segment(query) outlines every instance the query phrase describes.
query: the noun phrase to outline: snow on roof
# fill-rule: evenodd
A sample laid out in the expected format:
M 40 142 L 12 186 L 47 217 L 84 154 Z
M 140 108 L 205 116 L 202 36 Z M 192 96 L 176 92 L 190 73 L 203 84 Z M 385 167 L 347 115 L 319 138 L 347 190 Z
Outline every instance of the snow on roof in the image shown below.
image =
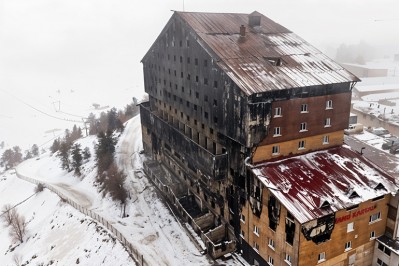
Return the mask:
M 346 146 L 342 146 L 326 150 L 314 152 L 303 155 L 288 158 L 277 161 L 264 163 L 254 167 L 252 171 L 267 188 L 271 188 L 270 191 L 287 209 L 300 223 L 304 223 L 326 215 L 385 194 L 397 192 L 398 188 L 398 180 L 390 176 L 374 166 L 362 156 Z
M 260 26 L 252 27 L 248 24 L 248 14 L 220 13 L 180 12 L 176 12 L 199 36 L 198 41 L 211 49 L 217 63 L 242 90 L 246 95 L 272 90 L 279 90 L 292 88 L 359 81 L 359 79 L 355 76 L 294 33 L 261 14 L 255 13 L 261 17 Z M 245 38 L 239 34 L 240 25 L 246 26 Z

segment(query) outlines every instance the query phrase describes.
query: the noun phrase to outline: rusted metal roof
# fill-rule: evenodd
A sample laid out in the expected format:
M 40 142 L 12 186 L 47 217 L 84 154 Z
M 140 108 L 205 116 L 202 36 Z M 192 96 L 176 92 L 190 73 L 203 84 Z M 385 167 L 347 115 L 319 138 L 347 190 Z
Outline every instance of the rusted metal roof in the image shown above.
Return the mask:
M 250 15 L 261 16 L 260 26 L 249 27 L 249 14 L 176 12 L 192 29 L 199 37 L 199 42 L 208 46 L 215 54 L 217 63 L 238 86 L 248 95 L 267 91 L 328 84 L 360 81 L 358 78 L 298 36 L 289 30 L 257 12 L 254 12 Z M 247 27 L 245 37 L 240 36 L 240 25 Z M 273 65 L 268 59 L 280 59 L 281 65 Z
M 252 171 L 267 188 L 271 188 L 270 191 L 288 210 L 301 224 L 324 216 L 386 194 L 391 193 L 395 193 L 398 189 L 398 180 L 390 176 L 379 170 L 358 153 L 352 150 L 347 146 L 344 146 L 293 157 L 272 162 L 268 162 L 254 167 Z M 325 202 L 329 203 L 330 207 L 322 207 Z

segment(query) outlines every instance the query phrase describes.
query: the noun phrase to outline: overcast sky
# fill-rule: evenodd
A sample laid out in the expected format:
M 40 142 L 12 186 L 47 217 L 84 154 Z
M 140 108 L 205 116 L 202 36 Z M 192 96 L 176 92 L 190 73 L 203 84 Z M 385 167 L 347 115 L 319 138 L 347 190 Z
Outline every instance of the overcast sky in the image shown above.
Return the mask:
M 154 41 L 172 14 L 173 10 L 216 12 L 229 12 L 250 13 L 256 10 L 296 33 L 322 51 L 328 45 L 335 47 L 342 43 L 356 44 L 363 40 L 372 45 L 398 48 L 399 31 L 398 10 L 399 0 L 257 0 L 233 1 L 203 0 L 199 1 L 163 0 L 130 1 L 126 0 L 0 0 L 0 116 L 10 116 L 10 95 L 3 92 L 5 91 L 13 94 L 32 104 L 40 97 L 43 104 L 50 103 L 49 97 L 57 90 L 71 90 L 84 91 L 109 100 L 119 97 L 119 91 L 128 91 L 133 97 L 143 90 L 143 79 L 141 59 Z

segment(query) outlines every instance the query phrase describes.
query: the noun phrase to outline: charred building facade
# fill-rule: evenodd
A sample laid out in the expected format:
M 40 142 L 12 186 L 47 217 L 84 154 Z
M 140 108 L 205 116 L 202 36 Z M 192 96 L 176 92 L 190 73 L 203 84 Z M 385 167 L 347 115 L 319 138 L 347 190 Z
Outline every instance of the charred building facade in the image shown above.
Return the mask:
M 317 252 L 319 245 L 336 236 L 337 218 L 349 208 L 359 204 L 364 213 L 373 212 L 368 202 L 383 195 L 385 201 L 396 188 L 395 180 L 376 170 L 361 157 L 343 146 L 343 129 L 348 128 L 348 121 L 352 89 L 359 79 L 292 32 L 256 11 L 250 14 L 175 12 L 142 60 L 144 73 L 145 88 L 150 100 L 141 104 L 141 117 L 144 150 L 152 159 L 145 164 L 145 170 L 201 237 L 209 254 L 215 258 L 236 249 L 241 250 L 245 258 L 252 263 L 263 265 L 302 265 L 313 263 L 303 258 L 312 256 L 307 252 Z M 344 165 L 331 172 L 324 170 L 340 163 Z M 366 198 L 360 189 L 367 185 L 369 193 Z M 327 254 L 318 261 L 323 262 L 334 254 Z M 329 178 L 321 184 L 322 176 Z M 368 171 L 377 174 L 373 179 Z M 346 201 L 343 197 L 355 199 Z M 332 180 L 340 180 L 332 185 Z

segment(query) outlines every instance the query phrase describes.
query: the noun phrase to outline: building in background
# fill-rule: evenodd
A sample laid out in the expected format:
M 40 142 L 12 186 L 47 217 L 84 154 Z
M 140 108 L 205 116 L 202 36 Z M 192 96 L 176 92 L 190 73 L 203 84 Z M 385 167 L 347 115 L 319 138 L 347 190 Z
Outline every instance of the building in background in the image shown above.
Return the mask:
M 145 90 L 149 95 L 149 101 L 141 104 L 141 116 L 144 151 L 152 158 L 145 163 L 145 171 L 202 239 L 206 250 L 215 259 L 237 248 L 249 262 L 257 265 L 332 265 L 336 263 L 362 263 L 372 260 L 374 240 L 385 232 L 388 202 L 398 186 L 396 180 L 377 169 L 356 152 L 342 146 L 344 131 L 348 126 L 352 88 L 359 79 L 292 32 L 256 11 L 250 14 L 175 12 L 142 60 L 144 73 Z M 368 251 L 370 255 L 359 255 Z

